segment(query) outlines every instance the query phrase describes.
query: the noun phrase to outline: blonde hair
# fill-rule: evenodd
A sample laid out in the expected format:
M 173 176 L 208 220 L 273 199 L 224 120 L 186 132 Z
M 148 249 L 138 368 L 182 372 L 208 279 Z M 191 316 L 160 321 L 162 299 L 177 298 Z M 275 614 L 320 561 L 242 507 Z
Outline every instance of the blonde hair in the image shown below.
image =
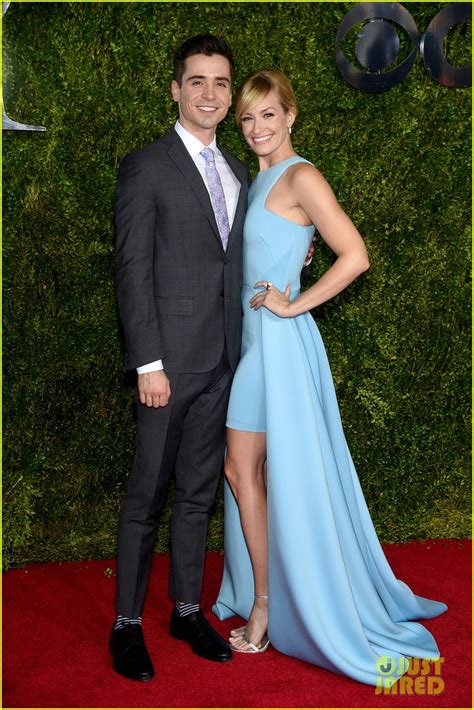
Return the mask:
M 250 108 L 262 100 L 274 89 L 284 110 L 287 112 L 291 109 L 297 114 L 296 99 L 290 82 L 286 76 L 279 70 L 275 69 L 263 69 L 254 72 L 247 77 L 237 91 L 236 98 L 235 118 L 238 125 L 240 125 L 242 117 Z

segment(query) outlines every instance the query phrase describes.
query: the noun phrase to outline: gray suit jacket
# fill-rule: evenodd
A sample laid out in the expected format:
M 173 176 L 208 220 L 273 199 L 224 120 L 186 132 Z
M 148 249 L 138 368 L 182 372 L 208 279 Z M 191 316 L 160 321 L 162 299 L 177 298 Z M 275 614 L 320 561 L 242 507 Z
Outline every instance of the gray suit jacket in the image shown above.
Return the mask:
M 208 192 L 199 172 L 176 131 L 172 130 L 153 143 L 126 156 L 120 164 L 115 203 L 117 297 L 126 345 L 125 369 L 132 369 L 161 358 L 166 372 L 205 372 L 213 369 L 221 357 L 225 340 L 231 366 L 234 370 L 239 360 L 241 343 L 242 229 L 246 210 L 249 173 L 245 165 L 219 146 L 225 158 L 241 185 L 235 216 L 226 253 L 223 249 Z

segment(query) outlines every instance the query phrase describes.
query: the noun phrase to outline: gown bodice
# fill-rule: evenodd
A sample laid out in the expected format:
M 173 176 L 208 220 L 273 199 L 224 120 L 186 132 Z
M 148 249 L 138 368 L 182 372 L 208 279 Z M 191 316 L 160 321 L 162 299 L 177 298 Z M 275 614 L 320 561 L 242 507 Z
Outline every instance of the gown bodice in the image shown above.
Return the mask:
M 305 226 L 297 224 L 266 208 L 265 204 L 272 189 L 283 174 L 290 166 L 300 162 L 309 162 L 298 156 L 293 156 L 259 173 L 249 189 L 248 200 L 248 208 L 243 231 L 244 251 L 243 271 L 244 275 L 244 286 L 254 291 L 254 283 L 260 280 L 271 280 L 282 292 L 290 284 L 293 296 L 300 288 L 300 273 L 314 233 L 314 225 Z

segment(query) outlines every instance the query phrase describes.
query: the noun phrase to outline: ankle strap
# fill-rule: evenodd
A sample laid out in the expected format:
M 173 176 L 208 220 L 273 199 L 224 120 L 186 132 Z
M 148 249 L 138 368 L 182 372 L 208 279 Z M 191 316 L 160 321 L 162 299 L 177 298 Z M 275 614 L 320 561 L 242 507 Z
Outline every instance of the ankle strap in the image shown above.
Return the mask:
M 268 595 L 261 595 L 255 594 L 254 596 L 255 598 L 268 599 Z

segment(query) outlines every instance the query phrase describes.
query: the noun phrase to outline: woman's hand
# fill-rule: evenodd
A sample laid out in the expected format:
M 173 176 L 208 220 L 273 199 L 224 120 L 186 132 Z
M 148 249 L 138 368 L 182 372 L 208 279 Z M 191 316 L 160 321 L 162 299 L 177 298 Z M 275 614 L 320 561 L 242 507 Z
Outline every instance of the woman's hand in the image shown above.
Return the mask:
M 290 298 L 291 290 L 289 285 L 283 293 L 269 281 L 258 281 L 253 288 L 262 287 L 265 289 L 255 295 L 250 301 L 250 307 L 257 310 L 263 306 L 278 316 L 283 317 L 292 317 Z

